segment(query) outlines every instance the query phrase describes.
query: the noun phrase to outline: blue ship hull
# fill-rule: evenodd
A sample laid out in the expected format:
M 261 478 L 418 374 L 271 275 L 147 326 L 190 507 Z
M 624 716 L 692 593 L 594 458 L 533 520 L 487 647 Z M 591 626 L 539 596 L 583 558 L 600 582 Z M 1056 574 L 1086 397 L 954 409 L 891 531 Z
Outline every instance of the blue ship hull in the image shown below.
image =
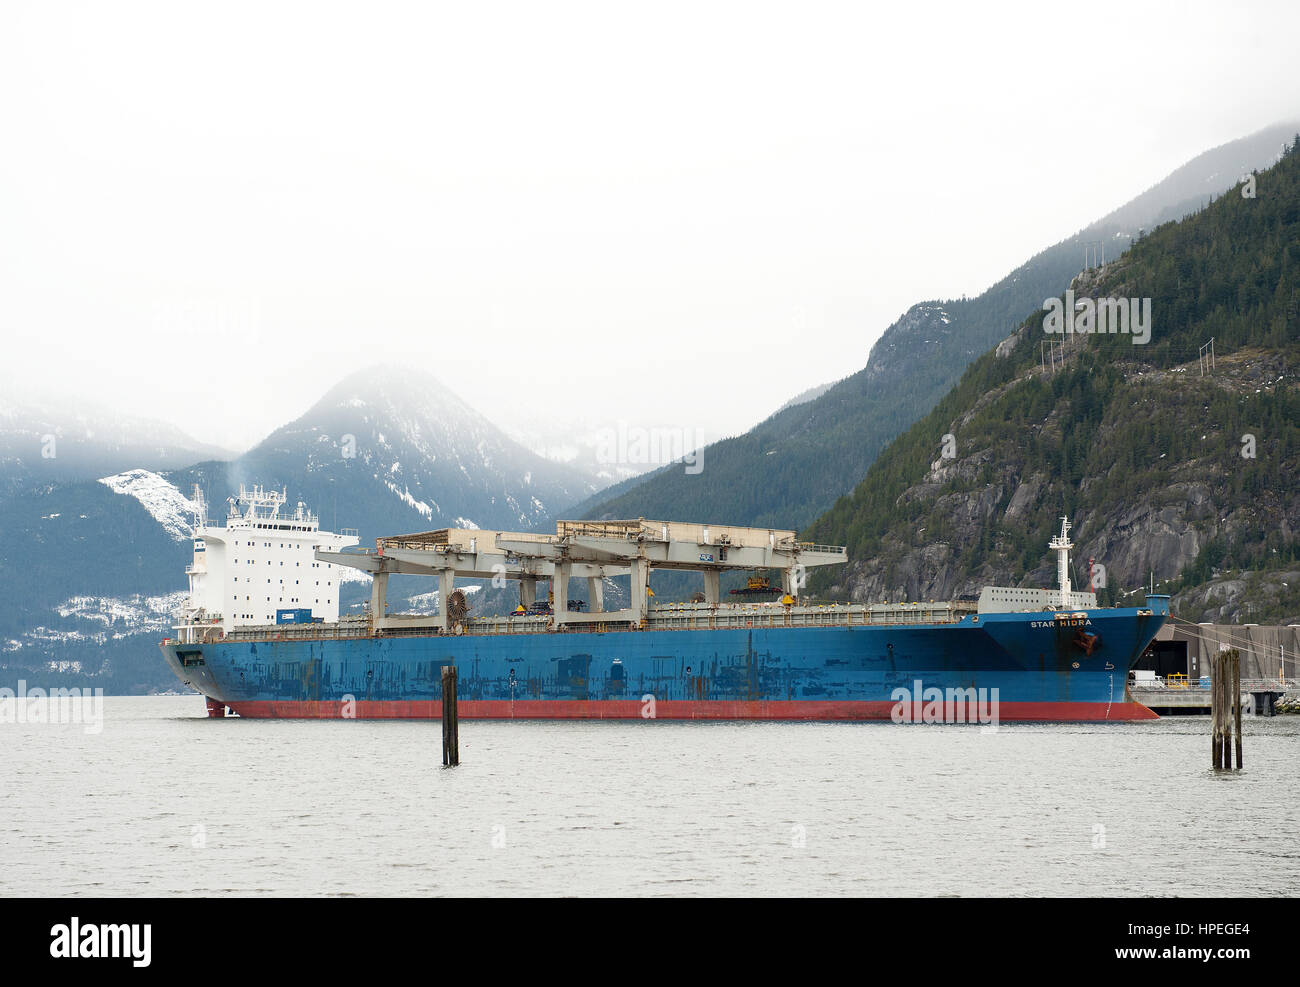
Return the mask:
M 439 717 L 441 708 L 441 666 L 457 666 L 460 715 L 465 717 L 584 718 L 931 720 L 1130 720 L 1156 717 L 1127 694 L 1127 674 L 1168 617 L 1168 597 L 1151 596 L 1147 607 L 972 615 L 947 624 L 594 631 L 303 639 L 243 638 L 200 644 L 162 643 L 162 652 L 179 679 L 208 696 L 210 708 L 255 717 Z

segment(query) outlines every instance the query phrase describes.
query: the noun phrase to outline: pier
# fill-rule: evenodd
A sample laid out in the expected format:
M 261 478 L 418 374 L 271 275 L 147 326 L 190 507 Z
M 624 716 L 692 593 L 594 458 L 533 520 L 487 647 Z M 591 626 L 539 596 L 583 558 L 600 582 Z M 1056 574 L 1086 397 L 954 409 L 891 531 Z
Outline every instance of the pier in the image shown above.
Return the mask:
M 1130 685 L 1129 689 L 1134 699 L 1163 716 L 1192 714 L 1209 715 L 1212 710 L 1213 690 L 1209 679 L 1190 682 L 1183 676 L 1170 676 L 1165 679 L 1159 679 L 1150 685 Z M 1255 715 L 1272 716 L 1280 711 L 1281 700 L 1284 696 L 1300 694 L 1300 679 L 1242 679 L 1241 690 L 1243 697 L 1250 696 L 1249 711 Z

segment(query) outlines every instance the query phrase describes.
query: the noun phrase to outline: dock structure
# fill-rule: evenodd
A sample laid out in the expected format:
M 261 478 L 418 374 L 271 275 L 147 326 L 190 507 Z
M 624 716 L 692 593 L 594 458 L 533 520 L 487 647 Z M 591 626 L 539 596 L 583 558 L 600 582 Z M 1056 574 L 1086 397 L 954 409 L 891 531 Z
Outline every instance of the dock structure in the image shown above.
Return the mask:
M 1258 716 L 1274 716 L 1281 698 L 1300 689 L 1296 659 L 1300 651 L 1300 624 L 1281 625 L 1193 623 L 1173 617 L 1162 626 L 1135 668 L 1155 674 L 1154 680 L 1134 682 L 1130 690 L 1135 699 L 1162 715 L 1187 713 L 1210 714 L 1212 706 L 1212 668 L 1217 656 L 1232 648 L 1238 649 L 1243 696 L 1250 695 L 1250 710 Z
M 1149 650 L 1153 660 L 1140 663 L 1137 668 L 1149 668 L 1161 675 L 1182 674 L 1193 680 L 1209 677 L 1212 656 L 1232 646 L 1241 650 L 1243 680 L 1271 680 L 1280 684 L 1300 677 L 1300 624 L 1278 625 L 1207 623 L 1196 624 L 1173 617 L 1160 628 Z
M 1203 681 L 1189 680 L 1181 676 L 1170 676 L 1149 684 L 1130 684 L 1129 691 L 1135 700 L 1162 715 L 1197 714 L 1212 714 L 1214 689 L 1211 677 Z M 1253 715 L 1267 717 L 1275 716 L 1282 698 L 1291 693 L 1300 692 L 1300 680 L 1254 679 L 1241 678 L 1241 694 L 1252 698 L 1249 706 L 1244 705 Z
M 649 615 L 649 575 L 653 569 L 696 571 L 702 575 L 705 608 L 719 607 L 721 574 L 726 571 L 780 569 L 783 596 L 795 600 L 810 568 L 847 562 L 846 547 L 798 542 L 795 531 L 637 519 L 631 520 L 557 521 L 555 534 L 452 528 L 378 538 L 374 551 L 316 551 L 316 559 L 372 574 L 371 621 L 375 632 L 417 629 L 458 634 L 466 629 L 447 609 L 458 577 L 519 581 L 520 603 L 527 609 L 536 601 L 538 580 L 550 581 L 554 612 L 548 617 L 555 627 L 598 624 L 644 626 Z M 431 614 L 388 615 L 386 601 L 388 578 L 394 573 L 433 577 L 437 582 L 437 610 Z M 603 579 L 624 575 L 630 576 L 630 606 L 606 612 L 603 602 Z M 570 587 L 574 579 L 587 579 L 589 611 L 569 609 Z

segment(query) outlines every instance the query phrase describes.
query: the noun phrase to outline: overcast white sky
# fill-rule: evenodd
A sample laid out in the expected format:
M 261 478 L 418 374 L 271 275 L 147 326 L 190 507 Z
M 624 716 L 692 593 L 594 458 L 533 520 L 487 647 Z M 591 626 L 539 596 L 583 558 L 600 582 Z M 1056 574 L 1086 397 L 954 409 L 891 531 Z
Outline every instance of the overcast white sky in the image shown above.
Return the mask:
M 384 359 L 427 367 L 492 418 L 579 412 L 704 430 L 709 438 L 748 427 L 800 390 L 861 368 L 876 337 L 914 301 L 979 292 L 1031 255 L 1121 204 L 1197 153 L 1300 112 L 1300 4 L 1220 3 L 975 4 L 711 4 L 272 4 L 6 3 L 0 10 L 0 324 L 5 376 L 174 422 L 198 438 L 243 448 L 301 412 L 347 371 Z

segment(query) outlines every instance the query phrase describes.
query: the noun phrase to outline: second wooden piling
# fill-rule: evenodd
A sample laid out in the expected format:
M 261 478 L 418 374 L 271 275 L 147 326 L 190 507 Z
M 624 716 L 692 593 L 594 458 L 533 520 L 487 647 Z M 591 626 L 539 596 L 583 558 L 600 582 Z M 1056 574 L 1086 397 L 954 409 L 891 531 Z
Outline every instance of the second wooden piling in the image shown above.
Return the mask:
M 1240 651 L 1233 648 L 1233 706 L 1235 725 L 1234 735 L 1235 739 L 1236 768 L 1240 770 L 1243 766 L 1242 759 L 1242 718 L 1240 660 Z
M 1217 770 L 1223 768 L 1222 759 L 1221 688 L 1223 665 L 1221 658 L 1216 656 L 1211 656 L 1210 662 L 1211 684 L 1211 696 L 1212 768 Z
M 459 765 L 458 736 L 457 680 L 457 666 L 449 665 L 441 668 L 442 700 L 441 714 L 443 746 L 443 765 L 449 767 Z

